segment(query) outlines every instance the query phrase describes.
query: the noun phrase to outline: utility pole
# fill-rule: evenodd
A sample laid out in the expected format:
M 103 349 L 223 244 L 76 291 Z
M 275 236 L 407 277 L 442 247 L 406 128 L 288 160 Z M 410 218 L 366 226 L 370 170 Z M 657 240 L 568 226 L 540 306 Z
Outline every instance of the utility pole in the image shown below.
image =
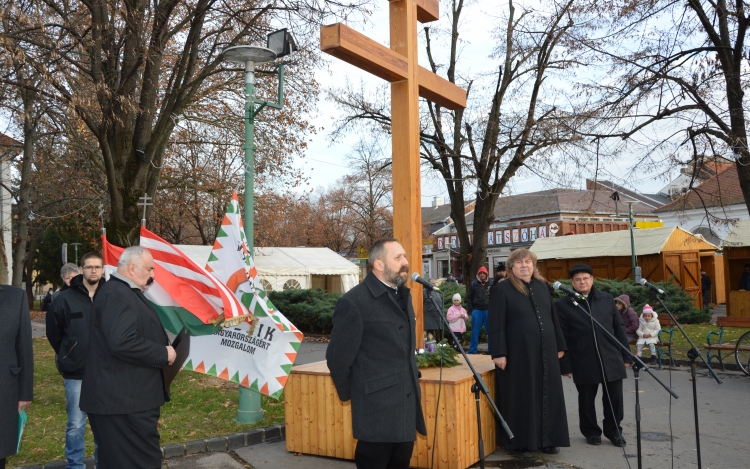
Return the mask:
M 633 281 L 635 282 L 637 281 L 636 274 L 637 261 L 636 259 L 634 239 L 634 223 L 632 207 L 633 204 L 637 202 L 633 201 L 629 201 L 627 202 L 629 209 L 629 222 L 630 228 L 631 250 L 631 255 L 632 271 Z

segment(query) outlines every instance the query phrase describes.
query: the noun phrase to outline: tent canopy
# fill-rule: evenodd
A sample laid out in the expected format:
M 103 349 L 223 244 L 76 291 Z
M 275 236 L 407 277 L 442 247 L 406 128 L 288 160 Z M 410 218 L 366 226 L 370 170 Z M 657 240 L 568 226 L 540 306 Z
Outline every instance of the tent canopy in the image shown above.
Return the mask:
M 539 260 L 550 259 L 565 259 L 631 256 L 630 230 L 620 230 L 610 232 L 575 235 L 558 237 L 540 238 L 529 249 L 536 254 Z M 718 247 L 704 240 L 701 236 L 697 236 L 678 227 L 663 227 L 648 229 L 635 229 L 633 233 L 636 255 L 639 256 L 655 254 L 662 252 L 672 236 L 678 234 L 687 235 L 694 240 L 690 247 L 702 251 L 718 250 Z
M 731 232 L 727 236 L 723 242 L 723 246 L 728 247 L 750 247 L 750 219 L 740 219 L 735 224 Z

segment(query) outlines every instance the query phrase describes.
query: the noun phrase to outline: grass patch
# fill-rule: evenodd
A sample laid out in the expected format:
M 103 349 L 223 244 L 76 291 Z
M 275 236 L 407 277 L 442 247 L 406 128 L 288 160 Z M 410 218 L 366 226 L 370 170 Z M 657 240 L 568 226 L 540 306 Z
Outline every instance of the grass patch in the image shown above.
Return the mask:
M 162 446 L 170 443 L 181 442 L 238 432 L 249 428 L 284 423 L 284 409 L 283 394 L 280 402 L 262 395 L 261 405 L 265 412 L 265 419 L 253 425 L 240 425 L 234 422 L 236 415 L 239 395 L 237 385 L 211 376 L 192 372 L 180 372 L 171 387 L 171 401 L 162 407 L 159 428 Z M 65 429 L 67 420 L 66 405 L 62 376 L 58 373 L 54 364 L 54 352 L 46 339 L 33 339 L 35 368 L 34 401 L 27 411 L 29 419 L 24 434 L 20 453 L 8 459 L 8 466 L 19 466 L 41 464 L 56 460 L 64 460 Z M 87 425 L 86 436 L 86 456 L 93 455 L 93 435 Z

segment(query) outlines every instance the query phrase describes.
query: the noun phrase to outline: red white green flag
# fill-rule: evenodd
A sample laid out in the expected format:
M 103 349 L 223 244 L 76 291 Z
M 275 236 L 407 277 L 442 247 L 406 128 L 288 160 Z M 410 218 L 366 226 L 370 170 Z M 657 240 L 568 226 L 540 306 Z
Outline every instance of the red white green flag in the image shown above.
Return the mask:
M 235 324 L 237 320 L 252 319 L 246 308 L 225 285 L 170 244 L 145 228 L 141 227 L 140 245 L 148 249 L 154 258 L 155 263 L 154 282 L 144 294 L 156 310 L 164 327 L 175 335 L 184 327 L 190 331 L 192 336 L 212 334 L 218 330 L 224 321 L 229 320 Z M 114 271 L 124 249 L 110 244 L 103 234 L 102 239 L 104 257 L 108 272 Z
M 226 318 L 222 329 L 211 335 L 191 338 L 191 351 L 184 369 L 201 372 L 232 381 L 278 399 L 282 393 L 304 335 L 277 310 L 268 298 L 257 276 L 257 271 L 248 250 L 236 192 L 234 192 L 206 265 L 206 271 L 225 285 L 252 314 L 255 318 Z

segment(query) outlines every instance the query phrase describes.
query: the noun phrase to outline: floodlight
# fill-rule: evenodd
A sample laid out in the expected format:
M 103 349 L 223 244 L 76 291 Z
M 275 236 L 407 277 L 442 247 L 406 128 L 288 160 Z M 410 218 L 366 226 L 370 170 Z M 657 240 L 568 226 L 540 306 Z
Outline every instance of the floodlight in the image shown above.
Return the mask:
M 275 52 L 277 57 L 282 57 L 298 50 L 296 42 L 292 34 L 288 31 L 286 27 L 268 34 L 267 37 L 267 48 Z

